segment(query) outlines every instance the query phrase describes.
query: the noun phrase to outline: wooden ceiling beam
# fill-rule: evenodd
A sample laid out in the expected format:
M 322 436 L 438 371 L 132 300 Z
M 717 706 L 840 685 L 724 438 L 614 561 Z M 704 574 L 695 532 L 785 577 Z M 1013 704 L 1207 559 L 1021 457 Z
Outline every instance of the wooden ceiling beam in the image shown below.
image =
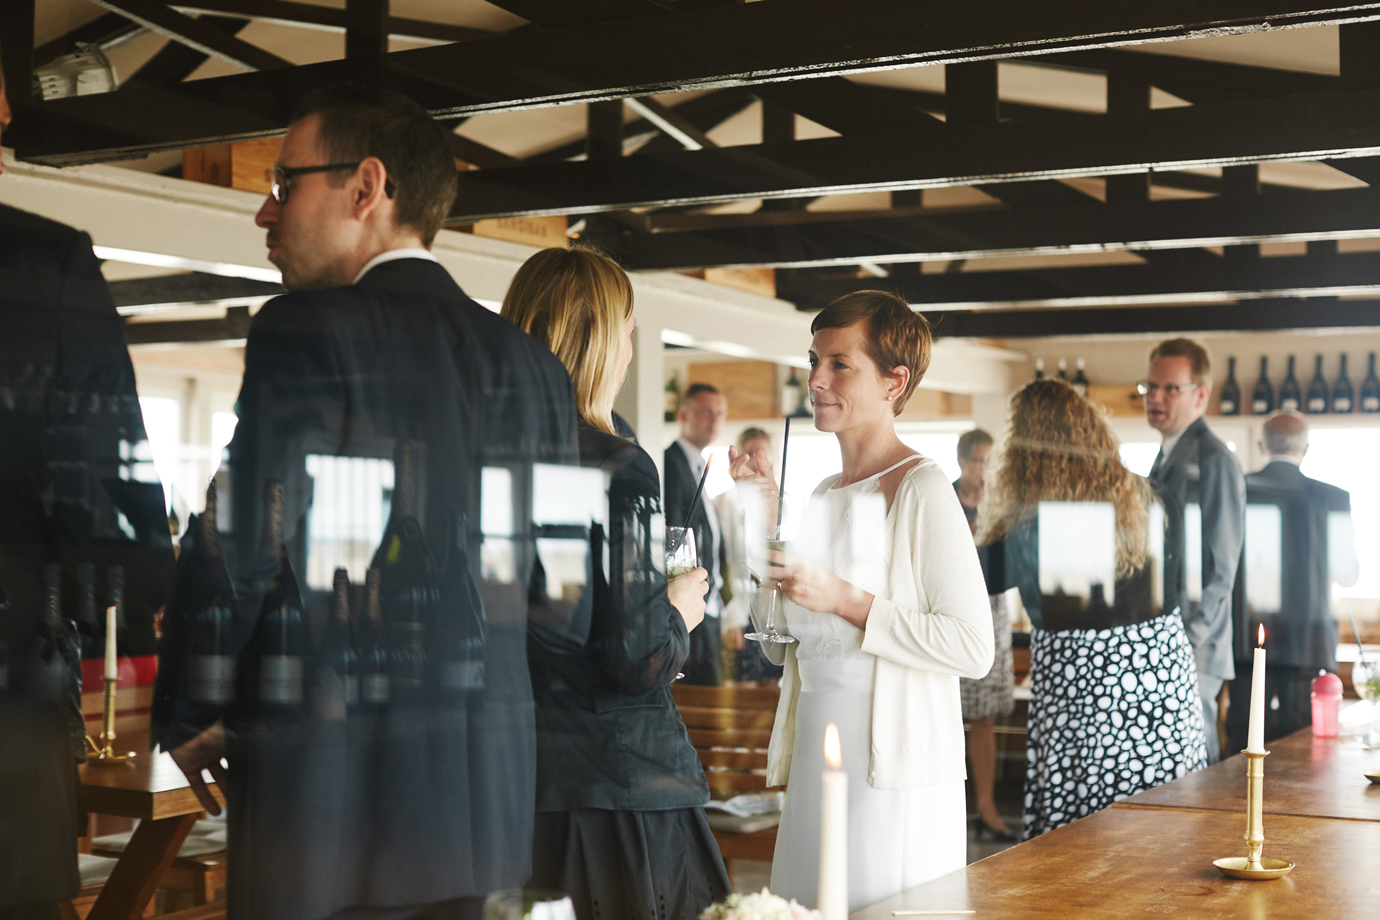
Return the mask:
M 106 13 L 91 21 L 49 41 L 35 48 L 33 58 L 35 67 L 42 67 L 58 57 L 74 52 L 78 43 L 87 43 L 101 45 L 120 42 L 135 33 L 143 31 L 143 27 L 116 13 Z
M 254 19 L 343 31 L 347 28 L 346 10 L 286 0 L 186 0 L 172 4 L 175 8 L 185 11 L 220 13 Z M 445 24 L 394 16 L 389 16 L 387 28 L 391 37 L 421 39 L 444 43 L 473 41 L 498 34 L 490 30 Z
M 208 59 L 209 55 L 177 42 L 169 41 L 145 64 L 128 76 L 127 81 L 139 81 L 166 86 L 171 86 L 180 83 L 187 78 Z M 210 15 L 204 15 L 198 18 L 198 22 L 220 31 L 229 36 L 234 36 L 248 24 L 248 20 Z
M 662 92 L 770 82 L 918 65 L 1007 58 L 1070 50 L 1380 18 L 1380 0 L 1160 0 L 1153 4 L 1110 4 L 1102 0 L 1066 0 L 1056 11 L 1020 0 L 989 0 L 980 17 L 966 0 L 936 0 L 921 5 L 909 0 L 796 0 L 790 3 L 749 3 L 504 35 L 464 44 L 417 49 L 387 55 L 367 76 L 374 84 L 411 95 L 438 116 L 457 116 L 657 94 Z M 297 67 L 281 74 L 247 74 L 190 82 L 178 88 L 182 98 L 128 91 L 109 96 L 57 100 L 25 116 L 23 157 L 54 164 L 94 162 L 189 146 L 250 138 L 283 131 L 296 100 L 309 90 L 359 77 L 357 67 L 341 60 Z M 153 6 L 150 0 L 117 0 Z
M 216 28 L 193 17 L 177 12 L 158 0 L 90 0 L 96 5 L 124 16 L 134 22 L 201 53 L 250 71 L 272 70 L 293 66 L 290 62 L 233 36 L 228 36 Z

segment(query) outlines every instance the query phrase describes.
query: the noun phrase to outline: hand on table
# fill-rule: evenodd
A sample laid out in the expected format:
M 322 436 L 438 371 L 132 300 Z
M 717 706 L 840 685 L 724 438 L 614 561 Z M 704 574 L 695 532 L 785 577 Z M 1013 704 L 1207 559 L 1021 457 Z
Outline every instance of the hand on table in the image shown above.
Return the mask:
M 170 752 L 171 757 L 187 779 L 192 790 L 208 814 L 217 817 L 221 812 L 221 807 L 212 794 L 201 773 L 204 769 L 210 771 L 215 782 L 223 787 L 226 781 L 225 767 L 222 762 L 225 752 L 224 730 L 221 722 L 217 723 Z
M 687 631 L 692 631 L 703 621 L 707 606 L 708 574 L 705 568 L 698 567 L 668 580 L 667 590 L 669 600 L 685 620 Z
M 770 576 L 776 579 L 784 595 L 794 603 L 808 610 L 837 615 L 859 628 L 864 628 L 873 599 L 873 595 L 846 581 L 828 569 L 778 551 L 772 551 L 770 555 Z

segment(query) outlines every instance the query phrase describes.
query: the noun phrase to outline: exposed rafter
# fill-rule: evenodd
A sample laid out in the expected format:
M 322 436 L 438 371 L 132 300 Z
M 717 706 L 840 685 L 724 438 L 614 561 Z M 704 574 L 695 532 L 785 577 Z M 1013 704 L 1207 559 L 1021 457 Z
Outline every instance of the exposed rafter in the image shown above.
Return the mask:
M 229 307 L 222 319 L 143 322 L 125 322 L 126 343 L 131 346 L 162 344 L 178 344 L 243 341 L 247 339 L 251 322 L 248 307 Z
M 149 313 L 176 306 L 234 301 L 239 302 L 275 296 L 286 291 L 282 285 L 269 282 L 197 272 L 187 272 L 179 274 L 115 281 L 108 285 L 118 310 L 124 315 Z
M 292 66 L 290 62 L 249 43 L 225 34 L 221 31 L 192 17 L 179 13 L 157 0 L 90 0 L 94 4 L 124 16 L 137 23 L 198 52 L 248 70 L 271 70 Z
M 1160 0 L 1153 4 L 1110 4 L 1102 0 L 1067 0 L 1056 9 L 1019 0 L 988 0 L 979 16 L 967 0 L 942 0 L 921 4 L 908 0 L 797 0 L 791 3 L 750 3 L 505 35 L 453 47 L 427 48 L 389 54 L 366 74 L 371 82 L 411 94 L 438 115 L 455 116 L 655 94 L 660 92 L 837 75 L 912 65 L 1006 58 L 1070 50 L 1380 18 L 1380 0 Z M 270 134 L 284 129 L 293 104 L 307 90 L 361 76 L 356 64 L 329 62 L 298 67 L 283 75 L 246 74 L 200 81 L 179 88 L 180 99 L 140 92 L 60 100 L 43 107 L 44 122 L 21 155 L 52 163 L 89 162 Z M 148 111 L 160 111 L 159 120 L 143 118 Z
M 116 13 L 106 13 L 96 19 L 48 41 L 34 48 L 34 67 L 41 67 L 60 56 L 74 52 L 78 43 L 87 43 L 105 46 L 114 46 L 145 32 L 143 27 Z
M 249 19 L 258 19 L 344 31 L 347 26 L 346 10 L 286 0 L 190 0 L 190 2 L 171 4 L 178 9 L 191 12 L 209 12 L 243 16 Z M 458 26 L 400 17 L 390 16 L 388 20 L 388 33 L 394 37 L 423 39 L 443 43 L 470 41 L 495 35 L 492 31 L 463 26 Z
M 176 85 L 186 79 L 208 59 L 207 55 L 184 44 L 170 41 L 145 64 L 127 78 L 166 86 Z M 199 17 L 198 22 L 218 30 L 229 36 L 237 35 L 247 24 L 247 20 L 207 15 Z

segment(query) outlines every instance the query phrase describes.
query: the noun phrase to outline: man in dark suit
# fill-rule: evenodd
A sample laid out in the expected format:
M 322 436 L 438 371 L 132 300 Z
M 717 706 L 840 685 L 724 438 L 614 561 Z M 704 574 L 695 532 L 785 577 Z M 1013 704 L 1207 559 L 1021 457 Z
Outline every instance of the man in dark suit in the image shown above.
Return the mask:
M 1212 388 L 1210 357 L 1204 347 L 1191 339 L 1181 338 L 1164 341 L 1151 352 L 1147 378 L 1138 386 L 1144 396 L 1147 421 L 1165 438 L 1150 477 L 1167 508 L 1165 610 L 1179 609 L 1195 654 L 1210 762 L 1219 761 L 1221 754 L 1217 722 L 1222 683 L 1234 677 L 1233 630 L 1233 593 L 1243 545 L 1245 489 L 1241 468 L 1227 445 L 1209 430 L 1203 418 Z M 1190 584 L 1186 530 L 1196 506 L 1201 523 L 1201 586 Z
M 587 561 L 568 564 L 572 545 L 584 561 L 589 532 L 571 526 L 568 466 L 577 466 L 576 415 L 569 377 L 550 351 L 467 297 L 428 251 L 454 197 L 455 171 L 443 131 L 419 106 L 399 96 L 340 87 L 311 97 L 288 131 L 275 168 L 274 189 L 258 214 L 272 260 L 293 292 L 269 302 L 256 316 L 247 342 L 238 424 L 224 471 L 233 511 L 224 553 L 238 586 L 234 635 L 242 678 L 233 704 L 216 708 L 187 698 L 177 674 L 196 642 L 196 604 L 172 616 L 155 701 L 155 730 L 211 811 L 217 811 L 200 778 L 204 767 L 225 781 L 230 821 L 228 908 L 232 919 L 477 917 L 486 892 L 521 886 L 529 876 L 535 789 L 535 735 L 527 642 L 574 648 L 584 639 L 571 598 L 581 596 Z M 325 620 L 331 568 L 343 564 L 357 583 L 365 572 L 317 515 L 377 521 L 383 495 L 367 476 L 327 478 L 325 466 L 373 468 L 399 453 L 400 441 L 408 445 L 410 489 L 396 466 L 394 508 L 408 500 L 411 550 L 392 542 L 375 559 L 390 566 L 400 552 L 415 552 L 398 611 L 417 615 L 398 619 L 384 606 L 390 662 L 379 679 L 392 695 L 317 710 L 311 697 L 327 693 L 308 682 L 299 704 L 266 715 L 260 686 L 243 677 L 255 667 L 264 575 L 279 570 L 275 549 L 259 538 L 266 487 L 284 485 L 283 540 L 314 621 Z
M 136 476 L 147 467 L 127 460 L 146 437 L 121 323 L 86 234 L 38 216 L 0 205 L 0 915 L 10 919 L 58 917 L 58 902 L 75 896 L 79 888 L 75 840 L 87 830 L 78 799 L 77 765 L 85 754 L 77 625 L 69 619 L 82 610 L 77 603 L 78 569 L 94 571 L 96 596 L 105 598 L 113 564 L 123 571 L 126 626 L 119 651 L 152 654 L 154 609 L 160 605 L 173 562 L 160 484 Z M 59 626 L 42 623 L 46 594 L 42 571 L 55 564 L 61 571 Z M 0 78 L 0 130 L 8 124 L 11 115 Z M 80 623 L 90 637 L 103 637 L 105 620 Z
M 1282 411 L 1265 421 L 1262 446 L 1269 460 L 1262 470 L 1245 476 L 1248 502 L 1246 540 L 1252 559 L 1256 559 L 1255 540 L 1274 557 L 1253 562 L 1247 573 L 1248 597 L 1252 603 L 1252 622 L 1237 622 L 1254 644 L 1257 625 L 1264 622 L 1269 659 L 1266 675 L 1265 739 L 1267 743 L 1311 724 L 1310 683 L 1320 670 L 1335 671 L 1338 628 L 1332 612 L 1331 584 L 1353 585 L 1359 575 L 1351 518 L 1349 492 L 1303 475 L 1299 467 L 1308 449 L 1308 425 L 1301 414 Z M 1230 685 L 1229 733 L 1234 747 L 1245 747 L 1251 694 L 1249 660 L 1242 660 L 1238 652 L 1237 677 Z
M 691 505 L 707 463 L 702 452 L 716 440 L 726 415 L 726 398 L 710 384 L 696 383 L 688 388 L 679 408 L 680 437 L 664 452 L 664 507 L 668 526 L 686 524 L 693 528 L 701 566 L 709 572 L 709 588 L 705 620 L 690 636 L 690 655 L 685 665 L 683 684 L 715 686 L 722 684 L 720 616 L 722 609 L 720 589 L 723 584 L 720 555 L 722 548 L 720 525 L 712 503 L 703 494 Z

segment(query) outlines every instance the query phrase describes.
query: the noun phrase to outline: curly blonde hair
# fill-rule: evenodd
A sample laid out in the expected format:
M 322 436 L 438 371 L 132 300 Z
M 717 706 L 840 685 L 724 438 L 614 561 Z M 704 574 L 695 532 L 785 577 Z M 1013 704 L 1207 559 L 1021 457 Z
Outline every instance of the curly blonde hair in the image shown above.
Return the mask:
M 991 487 L 979 512 L 979 543 L 994 543 L 1034 516 L 1041 501 L 1109 502 L 1114 506 L 1117 526 L 1117 575 L 1121 578 L 1145 566 L 1149 556 L 1149 511 L 1153 496 L 1147 480 L 1129 471 L 1120 461 L 1119 444 L 1101 412 L 1064 381 L 1044 379 L 1030 383 L 1015 394 L 1010 401 L 1009 436 Z

